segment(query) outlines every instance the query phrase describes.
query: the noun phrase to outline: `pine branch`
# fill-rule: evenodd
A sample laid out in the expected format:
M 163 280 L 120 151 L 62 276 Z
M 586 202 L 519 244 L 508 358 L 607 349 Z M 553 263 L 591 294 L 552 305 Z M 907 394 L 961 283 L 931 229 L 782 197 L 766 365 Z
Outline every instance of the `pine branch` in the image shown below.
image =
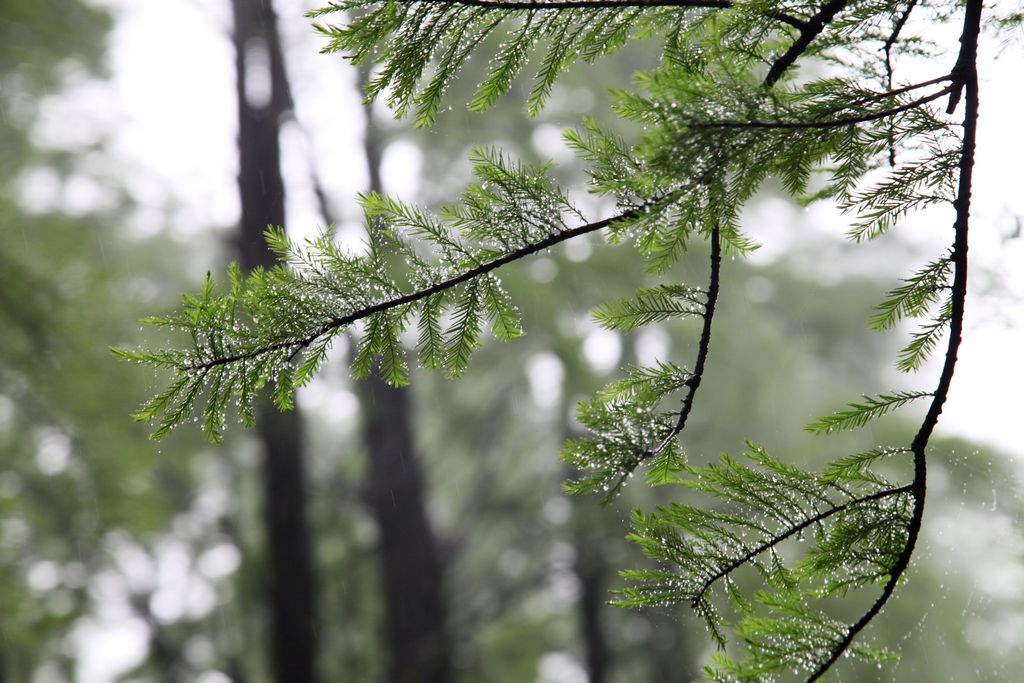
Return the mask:
M 656 36 L 670 43 L 690 27 L 700 25 L 704 13 L 740 7 L 752 18 L 756 11 L 746 3 L 736 4 L 726 0 L 543 0 L 519 2 L 503 0 L 346 0 L 308 14 L 317 19 L 342 10 L 350 15 L 348 26 L 314 25 L 329 41 L 324 52 L 341 52 L 357 63 L 380 53 L 381 69 L 366 88 L 368 101 L 387 92 L 387 102 L 400 118 L 415 108 L 417 126 L 431 125 L 435 121 L 443 94 L 470 57 L 487 38 L 504 28 L 508 34 L 469 108 L 476 110 L 486 109 L 508 89 L 542 40 L 548 44 L 527 108 L 533 115 L 539 111 L 555 79 L 573 60 L 591 62 L 616 50 L 632 36 Z M 807 27 L 807 22 L 774 9 L 765 9 L 760 16 L 767 25 L 763 32 L 780 23 L 801 31 Z M 429 68 L 431 74 L 425 87 L 420 84 Z
M 554 246 L 575 237 L 605 229 L 617 221 L 630 219 L 635 216 L 635 212 L 630 211 L 553 235 L 482 264 L 441 282 L 385 301 L 364 307 L 342 316 L 330 319 L 308 334 L 298 338 L 284 341 L 244 353 L 220 357 L 181 366 L 182 371 L 194 372 L 258 357 L 277 351 L 292 351 L 304 349 L 322 336 L 335 330 L 347 327 L 355 322 L 376 314 L 417 302 L 496 270 L 501 267 Z
M 781 544 L 788 539 L 799 534 L 809 528 L 824 521 L 833 516 L 862 504 L 906 493 L 913 493 L 912 483 L 898 488 L 889 488 L 853 499 L 808 517 L 775 534 L 770 538 L 740 557 L 737 558 L 706 579 L 691 601 L 691 607 L 696 608 L 697 604 L 705 600 L 706 595 L 716 582 L 727 577 L 736 570 L 752 561 L 757 557 Z
M 521 11 L 585 9 L 615 9 L 630 8 L 671 7 L 685 9 L 728 9 L 736 4 L 730 0 L 397 0 L 405 4 L 424 3 L 457 5 L 515 12 Z M 807 22 L 799 18 L 779 11 L 767 11 L 767 16 L 798 29 L 802 28 Z M 346 3 L 334 3 L 329 7 L 308 12 L 307 17 L 316 18 L 345 8 Z
M 606 504 L 616 496 L 639 465 L 652 460 L 652 468 L 648 473 L 648 481 L 655 485 L 670 482 L 672 472 L 678 470 L 684 461 L 683 455 L 674 448 L 676 438 L 682 433 L 693 408 L 696 392 L 700 385 L 711 343 L 712 325 L 720 287 L 722 246 L 720 229 L 714 228 L 711 235 L 711 266 L 708 287 L 702 307 L 703 322 L 694 369 L 677 383 L 686 392 L 678 413 L 654 416 L 646 429 L 641 430 L 627 422 L 610 432 L 609 427 L 615 417 L 621 421 L 623 416 L 615 414 L 614 398 L 621 395 L 621 383 L 613 384 L 604 391 L 606 405 L 600 408 L 592 404 L 580 404 L 580 421 L 597 433 L 599 439 L 575 442 L 562 453 L 562 458 L 577 468 L 591 470 L 592 474 L 564 485 L 565 491 L 575 494 L 602 492 L 601 503 Z M 664 383 L 660 392 L 647 402 L 650 410 L 676 383 Z M 651 434 L 659 435 L 653 447 L 643 445 L 653 442 L 645 438 Z M 690 295 L 699 290 L 687 287 L 685 291 Z M 629 438 L 619 439 L 620 434 L 628 434 Z
M 942 335 L 949 324 L 952 313 L 951 302 L 947 302 L 936 316 L 919 330 L 913 334 L 910 342 L 899 352 L 896 365 L 897 369 L 903 372 L 909 372 L 918 370 L 936 347 Z
M 947 397 L 957 363 L 957 355 L 961 344 L 967 291 L 968 245 L 971 195 L 973 184 L 979 100 L 978 89 L 977 52 L 982 12 L 982 0 L 967 0 L 958 64 L 959 70 L 955 73 L 966 92 L 966 109 L 963 122 L 963 141 L 954 227 L 955 236 L 952 257 L 954 272 L 949 340 L 942 372 L 929 409 L 911 445 L 914 458 L 915 473 L 913 487 L 914 506 L 904 549 L 889 572 L 889 578 L 877 600 L 859 620 L 851 625 L 842 639 L 808 679 L 808 683 L 818 680 L 843 654 L 862 630 L 879 614 L 895 590 L 897 584 L 909 565 L 922 524 L 926 493 L 927 447 Z
M 953 76 L 951 73 L 924 81 L 911 84 L 894 89 L 890 83 L 885 91 L 875 93 L 862 97 L 853 99 L 849 104 L 850 107 L 859 107 L 874 101 L 891 98 L 917 90 L 953 80 Z
M 952 267 L 952 261 L 947 257 L 931 262 L 920 271 L 908 279 L 904 280 L 904 284 L 891 290 L 884 301 L 875 307 L 877 312 L 869 321 L 871 328 L 877 330 L 886 330 L 895 326 L 901 319 L 922 316 L 931 304 L 936 301 L 939 293 L 948 287 L 948 277 Z
M 917 4 L 917 0 L 910 0 L 904 10 L 894 23 L 893 28 L 883 45 L 882 50 L 884 57 L 885 81 L 888 88 L 892 89 L 894 73 L 892 61 L 892 51 L 910 16 Z M 889 163 L 892 168 L 896 165 L 896 147 L 890 130 L 889 151 Z
M 594 319 L 600 325 L 608 329 L 628 332 L 653 323 L 693 316 L 704 316 L 706 302 L 701 300 L 699 289 L 682 286 L 662 285 L 658 287 L 644 288 L 637 291 L 635 298 L 602 305 L 595 310 Z
M 815 592 L 802 586 L 843 572 L 842 582 L 832 582 L 828 590 L 869 587 L 893 564 L 900 551 L 913 484 L 898 486 L 875 480 L 864 480 L 859 473 L 824 478 L 783 463 L 755 444 L 748 442 L 748 466 L 723 455 L 719 463 L 699 468 L 683 467 L 688 477 L 677 481 L 691 490 L 711 496 L 720 503 L 713 508 L 678 504 L 660 506 L 655 514 L 634 513 L 631 540 L 640 544 L 646 554 L 660 565 L 658 570 L 625 571 L 624 576 L 638 583 L 619 592 L 622 597 L 612 604 L 624 606 L 643 606 L 685 603 L 704 619 L 714 639 L 724 647 L 721 618 L 710 601 L 710 592 L 720 581 L 742 619 L 732 627 L 756 657 L 748 666 L 718 656 L 719 671 L 736 673 L 740 680 L 752 680 L 738 671 L 757 671 L 762 674 L 799 662 L 807 663 L 808 637 L 820 642 L 819 652 L 827 651 L 843 637 L 844 626 L 813 610 L 808 602 Z M 753 598 L 776 615 L 772 618 L 758 616 L 731 576 L 742 566 L 753 568 L 772 591 L 758 591 Z M 813 528 L 815 538 L 805 557 L 792 570 L 782 563 L 779 546 Z M 869 490 L 861 495 L 851 494 L 841 482 L 853 482 Z M 781 650 L 779 639 L 796 639 Z M 792 622 L 793 609 L 799 609 L 799 623 Z M 860 647 L 858 654 L 870 654 Z
M 672 7 L 688 9 L 730 9 L 736 4 L 730 0 L 401 0 L 407 2 L 436 2 L 449 4 L 464 5 L 516 11 L 539 9 L 604 9 L 660 7 Z M 766 16 L 799 29 L 803 28 L 807 22 L 799 18 L 779 11 L 766 11 Z
M 403 333 L 415 323 L 421 363 L 460 375 L 488 325 L 497 339 L 521 335 L 519 314 L 496 277 L 497 268 L 575 237 L 608 227 L 609 241 L 633 240 L 652 273 L 665 272 L 698 237 L 712 240 L 708 289 L 663 284 L 638 290 L 634 299 L 599 306 L 595 317 L 608 328 L 623 330 L 690 315 L 703 318 L 693 371 L 666 363 L 632 370 L 579 408 L 579 420 L 593 436 L 568 442 L 562 457 L 585 473 L 565 489 L 614 496 L 642 463 L 649 485 L 676 483 L 715 502 L 709 509 L 674 503 L 651 514 L 635 513 L 633 538 L 660 567 L 626 575 L 638 582 L 619 604 L 647 605 L 686 601 L 705 621 L 714 640 L 724 646 L 726 623 L 711 602 L 720 589 L 740 617 L 729 627 L 750 656 L 739 662 L 718 653 L 706 672 L 716 680 L 758 680 L 786 669 L 818 678 L 846 653 L 879 657 L 854 640 L 888 602 L 911 559 L 923 520 L 927 447 L 949 390 L 963 329 L 967 268 L 967 237 L 978 103 L 976 57 L 982 3 L 968 0 L 960 51 L 950 75 L 893 88 L 892 56 L 901 39 L 917 0 L 878 4 L 822 0 L 809 18 L 786 15 L 777 3 L 722 0 L 348 0 L 310 14 L 319 17 L 344 10 L 347 27 L 319 26 L 334 50 L 360 62 L 379 56 L 379 68 L 366 89 L 370 99 L 383 94 L 399 116 L 414 109 L 420 126 L 434 121 L 446 88 L 475 53 L 501 38 L 469 106 L 482 111 L 504 94 L 534 56 L 539 63 L 526 107 L 535 115 L 573 61 L 595 61 L 637 36 L 662 41 L 662 65 L 638 77 L 639 93 L 618 95 L 616 111 L 644 128 L 637 145 L 628 144 L 591 121 L 566 138 L 589 163 L 593 191 L 616 199 L 618 216 L 589 223 L 549 178 L 548 168 L 519 165 L 485 149 L 472 153 L 477 182 L 437 217 L 377 194 L 362 198 L 370 231 L 367 255 L 345 255 L 326 237 L 297 249 L 280 229 L 267 237 L 286 265 L 244 277 L 232 268 L 228 295 L 216 295 L 210 278 L 197 296 L 185 298 L 183 312 L 151 322 L 191 333 L 191 351 L 118 352 L 120 356 L 177 372 L 169 387 L 141 409 L 138 417 L 158 422 L 158 435 L 196 413 L 211 438 L 220 438 L 226 409 L 238 401 L 243 422 L 252 423 L 251 396 L 270 386 L 280 408 L 290 407 L 295 387 L 311 380 L 337 334 L 362 321 L 354 374 L 363 375 L 377 367 L 393 384 L 408 381 Z M 850 235 L 856 242 L 882 235 L 909 212 L 933 203 L 952 202 L 956 214 L 952 252 L 893 288 L 871 318 L 873 328 L 889 329 L 905 318 L 924 318 L 923 326 L 898 356 L 899 369 L 916 370 L 948 331 L 945 360 L 934 392 L 893 392 L 864 399 L 807 426 L 818 433 L 858 427 L 918 399 L 930 397 L 925 417 L 909 449 L 879 448 L 841 457 L 817 474 L 790 466 L 748 441 L 747 463 L 726 457 L 701 469 L 688 465 L 680 442 L 705 371 L 719 291 L 722 252 L 746 252 L 757 246 L 741 232 L 740 214 L 763 185 L 772 180 L 799 199 L 833 198 L 856 215 Z M 881 593 L 849 627 L 814 607 L 814 600 L 881 586 Z M 817 57 L 846 68 L 844 75 L 802 82 L 785 76 L 801 60 Z M 882 459 L 911 453 L 915 475 L 908 484 L 887 482 Z M 962 130 L 930 105 L 947 96 L 949 114 L 966 98 Z M 765 590 L 745 595 L 735 579 L 744 566 L 756 574 Z M 792 562 L 789 543 L 807 533 L 813 542 Z M 892 170 L 874 175 L 888 157 Z
M 882 416 L 895 409 L 915 400 L 926 397 L 933 396 L 933 392 L 895 392 L 891 394 L 882 394 L 877 397 L 863 396 L 864 402 L 849 404 L 847 410 L 820 417 L 814 422 L 806 426 L 806 430 L 811 432 L 822 433 L 862 427 L 872 420 Z
M 840 197 L 840 208 L 845 212 L 858 212 L 858 217 L 846 235 L 856 242 L 875 239 L 883 235 L 906 215 L 913 211 L 932 205 L 950 202 L 955 191 L 954 182 L 960 151 L 937 148 L 933 154 L 923 159 L 906 162 L 889 173 L 886 179 L 872 187 L 843 192 Z
M 615 382 L 600 390 L 597 395 L 598 399 L 606 403 L 624 403 L 655 404 L 665 395 L 684 388 L 692 375 L 687 369 L 670 362 L 659 360 L 655 367 L 628 368 L 626 378 Z
M 707 122 L 697 121 L 685 123 L 689 128 L 697 130 L 704 129 L 727 129 L 732 128 L 747 129 L 787 130 L 810 129 L 826 129 L 857 125 L 891 117 L 896 115 L 922 106 L 945 96 L 955 87 L 951 85 L 937 92 L 901 105 L 887 109 L 855 116 L 843 117 L 831 120 L 817 121 L 762 121 L 758 120 L 736 121 L 719 121 Z
M 855 479 L 864 478 L 869 482 L 878 483 L 878 478 L 867 473 L 868 468 L 880 459 L 911 452 L 909 448 L 877 448 L 836 459 L 827 466 L 823 474 L 823 478 L 831 483 L 844 479 Z
M 666 447 L 668 442 L 675 439 L 684 429 L 694 404 L 695 395 L 701 383 L 707 358 L 710 350 L 713 321 L 719 293 L 721 276 L 721 235 L 717 226 L 711 234 L 711 270 L 706 300 L 704 307 L 702 331 L 698 343 L 698 351 L 692 374 L 687 383 L 687 392 L 675 424 L 671 432 L 648 457 L 656 457 Z
M 212 277 L 208 277 L 199 296 L 185 296 L 183 313 L 151 321 L 168 329 L 184 329 L 191 337 L 191 351 L 114 351 L 126 360 L 172 369 L 176 376 L 169 395 L 138 412 L 137 420 L 159 420 L 158 437 L 183 421 L 206 398 L 203 426 L 210 439 L 218 440 L 227 406 L 236 405 L 244 423 L 251 423 L 251 399 L 263 386 L 272 385 L 275 401 L 281 409 L 291 409 L 293 389 L 309 381 L 325 357 L 332 337 L 359 320 L 366 321 L 354 361 L 355 376 L 365 376 L 377 365 L 389 383 L 404 385 L 409 378 L 401 336 L 413 315 L 420 319 L 420 353 L 427 365 L 440 365 L 456 376 L 465 369 L 483 324 L 489 322 L 496 338 L 508 340 L 521 334 L 518 312 L 493 273 L 497 268 L 570 239 L 632 219 L 647 207 L 641 205 L 604 220 L 567 228 L 566 217 L 580 214 L 542 169 L 514 163 L 500 155 L 482 150 L 473 153 L 474 172 L 482 182 L 467 187 L 462 208 L 443 210 L 456 232 L 427 213 L 375 194 L 362 197 L 370 236 L 365 256 L 350 255 L 337 247 L 329 232 L 298 246 L 280 228 L 268 229 L 266 238 L 282 262 L 271 270 L 256 269 L 246 278 L 235 265 L 229 268 L 230 291 L 216 295 Z M 434 248 L 439 262 L 425 261 L 416 248 Z M 456 308 L 451 323 L 441 320 L 450 305 Z M 297 371 L 292 363 L 302 354 Z

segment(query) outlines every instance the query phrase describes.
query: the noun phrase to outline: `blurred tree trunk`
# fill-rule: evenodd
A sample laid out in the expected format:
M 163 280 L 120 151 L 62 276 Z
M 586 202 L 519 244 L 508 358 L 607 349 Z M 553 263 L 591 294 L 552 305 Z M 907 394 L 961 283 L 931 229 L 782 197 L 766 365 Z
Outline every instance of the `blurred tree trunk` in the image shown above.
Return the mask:
M 387 681 L 391 683 L 447 683 L 452 679 L 450 645 L 446 623 L 447 613 L 443 584 L 443 566 L 425 506 L 425 485 L 414 443 L 410 392 L 389 386 L 375 374 L 356 385 L 363 410 L 363 431 L 369 459 L 364 495 L 380 530 L 378 548 L 389 654 Z M 364 143 L 370 190 L 382 191 L 380 175 L 382 143 L 368 111 Z
M 606 683 L 613 665 L 607 637 L 604 613 L 609 597 L 605 583 L 605 578 L 609 568 L 604 556 L 607 539 L 603 517 L 594 515 L 594 505 L 589 501 L 583 501 L 583 505 L 578 506 L 572 521 L 572 538 L 575 554 L 573 569 L 579 583 L 580 591 L 577 603 L 579 634 L 582 644 L 589 683 Z M 573 410 L 564 391 L 558 405 L 563 443 L 576 436 L 569 419 Z M 565 468 L 563 480 L 571 480 L 577 473 L 570 468 Z M 562 349 L 563 358 L 573 353 L 580 353 L 576 348 Z M 631 352 L 632 340 L 626 340 L 626 353 Z
M 309 533 L 305 511 L 306 491 L 301 423 L 296 413 L 281 413 L 265 402 L 258 415 L 257 428 L 263 451 L 262 474 L 269 608 L 269 639 L 273 680 L 277 683 L 310 683 L 315 681 L 316 635 L 315 589 Z M 232 0 L 239 114 L 239 186 L 242 216 L 239 249 L 244 269 L 274 265 L 275 259 L 266 247 L 262 234 L 267 224 L 284 225 L 284 186 L 280 166 L 279 131 L 281 119 L 289 108 L 288 86 L 272 3 L 262 0 Z
M 700 668 L 689 653 L 688 635 L 685 631 L 685 626 L 681 623 L 682 611 L 678 609 L 667 611 L 653 609 L 641 611 L 650 624 L 649 635 L 646 646 L 649 654 L 649 667 L 650 683 L 664 683 L 668 681 L 692 681 L 700 678 Z
M 601 542 L 583 530 L 576 535 L 576 555 L 575 572 L 580 583 L 579 610 L 580 626 L 585 655 L 585 660 L 589 683 L 607 683 L 609 670 L 609 651 L 603 623 L 603 610 L 607 607 L 608 595 L 605 585 L 606 565 L 600 553 Z
M 387 680 L 391 683 L 446 683 L 452 679 L 442 569 L 436 542 L 425 510 L 424 483 L 414 448 L 408 392 L 391 387 L 375 375 L 358 385 L 364 415 L 363 431 L 369 455 L 365 495 L 379 528 L 378 548 L 389 654 Z

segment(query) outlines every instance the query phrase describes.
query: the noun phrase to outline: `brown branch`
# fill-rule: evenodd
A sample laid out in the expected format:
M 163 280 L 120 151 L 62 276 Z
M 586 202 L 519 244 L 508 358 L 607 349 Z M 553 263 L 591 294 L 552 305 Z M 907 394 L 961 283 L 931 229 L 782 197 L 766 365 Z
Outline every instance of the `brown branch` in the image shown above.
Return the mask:
M 891 91 L 893 82 L 894 71 L 892 63 L 892 49 L 895 45 L 904 27 L 917 3 L 917 0 L 910 0 L 904 11 L 895 22 L 893 29 L 883 45 L 884 61 L 886 76 L 886 85 Z M 889 137 L 889 161 L 891 168 L 896 166 L 896 149 L 894 141 L 894 134 L 890 124 Z
M 732 572 L 751 561 L 759 555 L 815 524 L 843 511 L 860 504 L 904 493 L 912 493 L 914 489 L 913 483 L 904 486 L 880 491 L 851 500 L 818 513 L 797 524 L 790 526 L 785 532 L 777 534 L 720 570 L 706 580 L 699 591 L 691 601 L 691 607 L 695 608 L 715 582 L 727 576 Z
M 860 124 L 886 118 L 918 107 L 940 98 L 950 93 L 955 86 L 951 85 L 937 92 L 905 104 L 888 109 L 858 116 L 853 116 L 824 121 L 789 122 L 752 120 L 748 121 L 694 122 L 685 123 L 689 128 L 698 129 L 711 129 L 715 128 L 734 129 L 768 129 L 781 130 L 804 129 L 826 129 Z
M 711 233 L 711 269 L 706 301 L 704 305 L 703 322 L 695 364 L 691 375 L 686 382 L 688 390 L 675 425 L 667 438 L 652 456 L 653 457 L 667 446 L 668 442 L 682 432 L 693 407 L 695 394 L 700 385 L 710 347 L 713 320 L 720 287 L 721 255 L 721 246 L 720 229 L 716 226 Z
M 906 24 L 906 20 L 910 17 L 910 13 L 917 4 L 918 6 L 918 0 L 910 0 L 903 11 L 896 20 L 893 30 L 882 47 L 882 51 L 886 54 L 886 80 L 890 87 L 892 87 L 893 81 L 893 72 L 892 51 L 896 43 Z
M 927 468 L 926 449 L 945 403 L 956 367 L 958 351 L 961 344 L 967 288 L 968 258 L 968 237 L 979 100 L 978 94 L 977 49 L 982 10 L 982 0 L 968 0 L 956 72 L 959 87 L 966 91 L 966 108 L 963 125 L 964 131 L 957 198 L 954 202 L 956 213 L 954 224 L 955 235 L 952 256 L 954 271 L 949 341 L 940 378 L 928 411 L 911 445 L 911 450 L 914 456 L 915 476 L 912 484 L 915 503 L 908 531 L 907 543 L 892 569 L 880 596 L 866 613 L 851 627 L 825 660 L 808 679 L 808 683 L 818 680 L 842 655 L 861 631 L 878 615 L 893 593 L 898 582 L 908 567 L 921 529 L 926 493 L 926 478 Z
M 784 73 L 807 49 L 815 38 L 820 34 L 836 15 L 848 5 L 848 0 L 830 0 L 818 13 L 805 22 L 799 29 L 799 35 L 797 39 L 786 52 L 773 63 L 764 82 L 765 87 L 769 87 L 777 83 Z
M 662 7 L 705 9 L 727 9 L 733 7 L 735 3 L 730 0 L 405 0 L 405 4 L 422 3 L 458 5 L 490 9 L 518 11 L 581 9 L 608 9 Z M 771 11 L 765 15 L 801 30 L 808 22 L 781 12 Z
M 892 87 L 893 71 L 891 57 L 892 49 L 895 45 L 913 10 L 917 4 L 917 0 L 910 0 L 904 11 L 899 17 L 895 23 L 892 31 L 883 45 L 882 50 L 884 55 L 887 83 L 888 87 Z
M 503 266 L 546 249 L 573 238 L 603 229 L 618 221 L 637 217 L 640 211 L 633 209 L 612 217 L 555 233 L 544 239 L 528 245 L 431 286 L 391 299 L 367 306 L 344 316 L 333 318 L 305 336 L 295 339 L 275 343 L 250 351 L 183 366 L 180 370 L 187 372 L 206 370 L 218 366 L 258 357 L 272 352 L 290 349 L 301 350 L 331 331 L 342 328 L 371 315 L 416 302 L 495 270 Z
M 952 73 L 894 89 L 890 89 L 886 91 L 869 95 L 852 101 L 849 106 L 856 106 L 879 100 L 897 96 L 909 92 L 940 83 L 954 80 Z
M 521 10 L 525 11 L 561 9 L 607 9 L 653 7 L 708 8 L 717 9 L 730 8 L 734 4 L 729 0 L 403 0 L 402 4 L 459 5 L 499 10 Z
M 706 301 L 703 305 L 703 324 L 698 346 L 698 351 L 694 367 L 685 383 L 687 391 L 674 426 L 655 448 L 638 452 L 629 462 L 625 471 L 620 476 L 614 486 L 610 487 L 604 499 L 609 500 L 619 491 L 629 476 L 641 463 L 657 457 L 683 431 L 694 404 L 694 397 L 699 387 L 710 347 L 713 320 L 720 286 L 721 254 L 720 228 L 716 227 L 711 232 L 711 269 Z

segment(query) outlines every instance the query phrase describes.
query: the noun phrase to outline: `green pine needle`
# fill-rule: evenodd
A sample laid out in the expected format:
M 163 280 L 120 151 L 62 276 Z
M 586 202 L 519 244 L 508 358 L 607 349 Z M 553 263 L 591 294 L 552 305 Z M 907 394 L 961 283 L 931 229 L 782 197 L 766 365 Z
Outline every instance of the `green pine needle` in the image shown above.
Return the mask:
M 850 403 L 847 410 L 840 411 L 827 416 L 822 416 L 806 426 L 805 430 L 816 433 L 825 433 L 862 427 L 869 422 L 909 403 L 922 398 L 934 396 L 932 392 L 896 392 L 889 394 L 882 394 L 876 397 L 864 396 L 862 402 Z

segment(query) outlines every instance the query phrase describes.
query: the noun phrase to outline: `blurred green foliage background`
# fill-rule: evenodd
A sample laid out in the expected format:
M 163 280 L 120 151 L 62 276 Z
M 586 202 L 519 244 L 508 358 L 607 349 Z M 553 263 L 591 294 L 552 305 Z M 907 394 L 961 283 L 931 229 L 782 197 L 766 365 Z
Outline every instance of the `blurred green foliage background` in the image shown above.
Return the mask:
M 107 348 L 140 341 L 139 317 L 170 309 L 203 270 L 237 257 L 228 225 L 197 226 L 185 236 L 166 227 L 140 232 L 130 219 L 140 205 L 110 151 L 117 129 L 56 144 L 40 133 L 41 118 L 54 99 L 109 76 L 104 50 L 117 12 L 80 1 L 2 0 L 0 15 L 0 682 L 275 682 L 269 661 L 270 618 L 258 437 L 238 428 L 216 449 L 188 430 L 155 444 L 128 416 L 157 382 L 145 372 L 114 360 Z M 657 683 L 692 680 L 709 651 L 702 627 L 686 613 L 617 610 L 606 605 L 619 571 L 645 562 L 625 541 L 629 511 L 680 494 L 632 485 L 608 508 L 564 495 L 559 486 L 570 474 L 556 457 L 563 441 L 576 433 L 573 405 L 615 377 L 619 364 L 692 357 L 696 329 L 671 325 L 624 338 L 590 323 L 590 309 L 645 283 L 637 255 L 595 239 L 563 247 L 508 269 L 504 279 L 525 317 L 527 336 L 510 344 L 487 343 L 461 381 L 419 371 L 407 392 L 421 497 L 439 561 L 450 667 L 444 681 L 475 683 Z M 771 260 L 729 261 L 706 386 L 688 429 L 687 451 L 700 464 L 755 438 L 774 454 L 808 465 L 850 448 L 904 440 L 911 425 L 889 418 L 871 430 L 823 440 L 800 430 L 810 418 L 889 382 L 896 340 L 867 332 L 865 319 L 891 281 L 868 272 L 832 281 L 801 267 L 809 254 L 836 252 L 826 237 L 810 234 L 792 252 Z M 960 439 L 936 442 L 924 541 L 905 587 L 868 636 L 901 651 L 893 681 L 1017 681 L 1024 662 L 1021 468 L 1018 460 Z M 341 347 L 322 378 L 298 396 L 307 474 L 304 499 L 319 597 L 314 616 L 319 647 L 314 666 L 321 681 L 387 681 L 396 653 L 384 629 L 386 585 L 378 563 L 379 519 L 367 504 L 366 392 L 353 387 Z M 522 116 L 522 99 L 511 98 L 488 116 L 448 111 L 430 131 L 416 132 L 376 114 L 365 119 L 380 151 L 419 148 L 418 199 L 432 205 L 452 198 L 465 179 L 467 146 L 491 142 L 527 159 L 563 157 L 552 133 L 593 112 L 607 116 L 606 88 L 627 86 L 630 73 L 654 62 L 641 44 L 592 70 L 576 70 L 557 86 L 550 107 L 535 121 Z M 344 229 L 354 235 L 352 197 L 332 194 L 318 207 L 346 218 Z M 364 111 L 355 107 L 335 115 L 336 129 L 363 127 Z M 568 187 L 583 187 L 582 169 L 570 159 L 557 170 Z M 878 680 L 879 672 L 845 666 L 836 675 L 845 682 Z M 185 102 L 190 107 L 235 108 L 233 92 L 220 101 Z M 288 76 L 303 83 L 308 62 L 293 58 Z M 344 163 L 365 167 L 368 148 L 356 146 Z M 761 205 L 797 218 L 796 210 L 766 196 Z M 706 268 L 699 252 L 679 266 L 680 273 Z M 281 13 L 283 35 L 297 30 L 295 14 Z M 318 102 L 295 95 L 299 119 Z M 467 102 L 471 81 L 449 98 Z M 73 132 L 84 123 L 65 119 L 58 124 Z M 306 163 L 317 167 L 315 141 Z M 318 68 L 346 69 L 325 59 Z

